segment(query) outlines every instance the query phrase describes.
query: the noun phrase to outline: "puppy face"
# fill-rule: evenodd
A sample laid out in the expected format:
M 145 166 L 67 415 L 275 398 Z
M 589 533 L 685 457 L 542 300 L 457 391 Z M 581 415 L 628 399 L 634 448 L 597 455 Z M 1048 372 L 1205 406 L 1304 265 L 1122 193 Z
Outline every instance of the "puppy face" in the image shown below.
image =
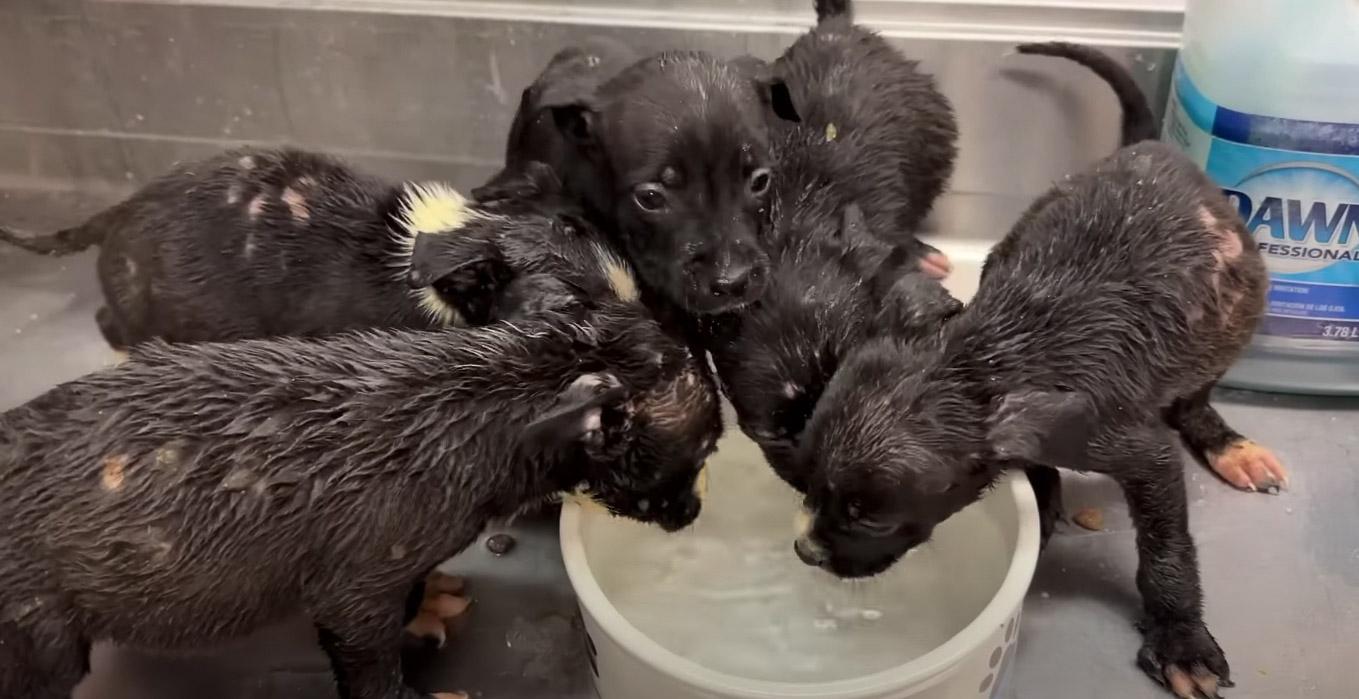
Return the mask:
M 924 371 L 911 349 L 894 340 L 879 340 L 854 353 L 840 368 L 810 421 L 800 455 L 809 474 L 806 505 L 811 514 L 810 527 L 794 544 L 801 560 L 845 578 L 871 576 L 886 570 L 904 554 L 929 539 L 936 525 L 980 497 L 998 473 L 977 423 L 985 420 L 955 388 Z
M 582 364 L 601 368 L 577 378 L 564 390 L 555 409 L 529 427 L 524 440 L 534 452 L 559 461 L 558 472 L 565 485 L 618 515 L 656 524 L 670 531 L 681 529 L 696 519 L 701 507 L 701 472 L 722 431 L 715 385 L 689 351 L 662 332 L 657 324 L 631 308 L 617 314 L 631 319 L 623 325 L 601 330 L 596 350 L 584 350 Z M 600 313 L 617 313 L 612 307 Z
M 767 278 L 767 258 L 758 243 L 769 222 L 769 199 L 774 182 L 767 142 L 765 90 L 751 76 L 702 53 L 665 53 L 635 64 L 601 87 L 592 103 L 577 103 L 553 108 L 557 123 L 597 171 L 597 182 L 569 183 L 584 188 L 585 199 L 612 221 L 626 251 L 647 284 L 685 309 L 699 313 L 713 313 L 741 307 L 762 295 Z

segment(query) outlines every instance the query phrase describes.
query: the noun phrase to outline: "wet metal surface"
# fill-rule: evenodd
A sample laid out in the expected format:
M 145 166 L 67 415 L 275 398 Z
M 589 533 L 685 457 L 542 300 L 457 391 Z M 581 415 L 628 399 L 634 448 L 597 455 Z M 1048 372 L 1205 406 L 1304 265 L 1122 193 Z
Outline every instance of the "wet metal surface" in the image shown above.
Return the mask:
M 1192 527 L 1200 548 L 1208 622 L 1230 659 L 1238 687 L 1226 694 L 1233 699 L 1336 699 L 1353 696 L 1359 684 L 1359 407 L 1359 402 L 1222 392 L 1217 403 L 1227 418 L 1241 431 L 1275 448 L 1293 473 L 1292 489 L 1277 497 L 1234 492 L 1198 464 L 1188 463 Z M 1059 531 L 1044 556 L 1024 610 L 1023 637 L 1013 674 L 997 695 L 1006 699 L 1151 698 L 1165 696 L 1134 667 L 1136 602 L 1134 539 L 1120 494 L 1109 480 L 1066 476 L 1066 512 L 1097 506 L 1103 510 L 1105 531 L 1089 532 L 1069 524 Z M 573 599 L 559 560 L 553 519 L 549 516 L 515 525 L 516 550 L 498 559 L 479 542 L 448 568 L 468 578 L 473 605 L 440 654 L 411 668 L 415 684 L 425 690 L 468 690 L 476 697 L 519 699 L 591 697 L 588 664 L 582 660 Z M 98 368 L 113 359 L 94 326 L 93 313 L 101 302 L 93 271 L 94 251 L 63 259 L 41 258 L 0 246 L 0 409 L 15 406 L 60 382 Z M 101 646 L 96 649 L 93 674 L 76 694 L 77 699 L 330 699 L 335 696 L 325 662 L 306 624 L 300 621 L 270 629 L 221 649 L 170 658 Z M 41 231 L 81 221 L 99 202 L 75 195 L 37 196 L 0 193 L 0 221 Z

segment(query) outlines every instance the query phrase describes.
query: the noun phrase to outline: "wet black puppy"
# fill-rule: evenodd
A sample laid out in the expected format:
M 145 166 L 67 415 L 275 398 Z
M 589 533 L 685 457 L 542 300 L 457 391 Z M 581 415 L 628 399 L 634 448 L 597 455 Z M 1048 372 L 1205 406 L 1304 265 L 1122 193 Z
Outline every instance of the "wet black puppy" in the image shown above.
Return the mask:
M 589 176 L 589 172 L 579 170 L 584 165 L 576 159 L 571 145 L 557 127 L 548 105 L 582 103 L 591 99 L 600 85 L 637 61 L 641 56 L 626 44 L 606 37 L 590 37 L 579 46 L 567 47 L 555 54 L 534 82 L 524 90 L 507 139 L 504 169 L 481 188 L 472 190 L 471 195 L 479 201 L 494 197 L 494 192 L 516 177 L 533 161 L 544 163 L 570 180 Z
M 1123 486 L 1138 533 L 1138 587 L 1144 600 L 1143 644 L 1138 661 L 1146 672 L 1181 696 L 1212 695 L 1231 680 L 1227 660 L 1204 624 L 1194 543 L 1189 533 L 1182 467 L 1166 415 L 1195 416 L 1177 423 L 1189 441 L 1211 435 L 1207 393 L 1248 341 L 1263 308 L 1267 279 L 1263 262 L 1234 210 L 1213 183 L 1178 151 L 1151 141 L 1124 148 L 1086 173 L 1070 177 L 1037 200 L 990 256 L 976 298 L 937 335 L 910 343 L 892 339 L 867 344 L 842 363 L 808 425 L 800 454 L 812 474 L 806 505 L 815 513 L 795 548 L 802 560 L 845 577 L 874 575 L 929 538 L 935 526 L 978 498 L 1004 470 L 1039 465 L 1105 473 Z
M 572 147 L 567 158 L 581 165 L 562 172 L 566 186 L 614 236 L 637 272 L 645 290 L 689 313 L 705 314 L 735 309 L 759 297 L 764 289 L 768 261 L 758 242 L 769 224 L 769 202 L 773 181 L 768 141 L 769 86 L 732 65 L 701 52 L 666 52 L 639 61 L 600 86 L 593 94 L 550 106 L 556 123 Z
M 864 215 L 855 203 L 837 213 L 832 206 L 805 206 L 798 200 L 791 208 L 796 225 L 779 229 L 769 243 L 771 266 L 769 288 L 761 298 L 740 311 L 715 317 L 706 325 L 705 343 L 743 431 L 755 441 L 776 473 L 792 487 L 805 492 L 807 477 L 795 457 L 800 436 L 821 395 L 843 358 L 874 335 L 912 337 L 937 330 L 939 324 L 962 308 L 937 282 L 914 268 L 915 256 L 906 249 L 890 247 L 868 232 Z M 826 197 L 808 192 L 807 201 L 824 202 Z
M 102 640 L 147 648 L 188 649 L 233 638 L 300 611 L 311 617 L 346 699 L 414 699 L 421 695 L 403 685 L 398 652 L 409 582 L 473 542 L 487 521 L 557 492 L 581 491 L 617 513 L 678 530 L 697 516 L 696 477 L 720 430 L 717 396 L 694 358 L 634 306 L 613 304 L 577 320 L 529 322 L 453 332 L 380 330 L 311 340 L 282 338 L 215 344 L 144 343 L 119 366 L 70 382 L 0 417 L 0 697 L 65 699 L 87 671 L 90 644 Z
M 851 0 L 816 0 L 817 27 L 800 38 L 771 65 L 775 84 L 786 90 L 786 109 L 793 109 L 798 123 L 776 148 L 778 179 L 800 180 L 805 187 L 834 185 L 833 203 L 856 202 L 862 206 L 872 232 L 892 244 L 906 248 L 920 260 L 921 270 L 941 279 L 951 270 L 946 257 L 914 236 L 951 175 L 956 157 L 957 126 L 950 103 L 936 88 L 932 77 L 919 71 L 916 62 L 907 59 L 880 36 L 853 23 Z
M 617 260 L 573 210 L 552 211 L 550 205 L 492 212 L 465 201 L 456 191 L 437 183 L 396 186 L 359 174 L 333 158 L 302 151 L 245 149 L 182 166 L 79 227 L 44 238 L 25 238 L 0 230 L 0 237 L 40 253 L 67 254 L 101 244 L 98 269 L 107 304 L 96 316 L 108 343 L 120 349 L 155 337 L 174 342 L 217 341 L 282 335 L 315 336 L 368 327 L 433 328 L 480 324 L 515 316 L 519 299 L 500 294 L 524 267 L 511 251 L 497 250 L 490 240 L 533 239 L 557 250 L 574 249 L 582 268 L 599 268 Z M 408 281 L 413 243 L 422 232 L 464 236 L 461 259 L 442 255 L 436 276 Z M 595 263 L 580 259 L 592 251 L 604 255 Z M 525 260 L 538 273 L 555 271 Z

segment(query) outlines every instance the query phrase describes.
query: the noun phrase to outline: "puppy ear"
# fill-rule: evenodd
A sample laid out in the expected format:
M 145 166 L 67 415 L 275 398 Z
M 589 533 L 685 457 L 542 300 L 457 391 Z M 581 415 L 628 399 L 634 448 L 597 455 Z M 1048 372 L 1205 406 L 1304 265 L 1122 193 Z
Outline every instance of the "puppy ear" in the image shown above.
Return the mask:
M 1053 390 L 1019 390 L 1006 395 L 990 419 L 988 442 L 993 455 L 1002 460 L 1017 460 L 1033 464 L 1079 469 L 1088 462 L 1089 443 L 1094 434 L 1095 420 L 1094 407 L 1086 394 L 1076 392 Z
M 447 233 L 422 233 L 415 237 L 407 278 L 408 284 L 412 289 L 432 288 L 439 302 L 454 308 L 466 323 L 476 326 L 492 322 L 497 301 L 513 279 L 513 272 L 500 250 L 489 240 L 451 232 Z
M 604 372 L 581 375 L 559 394 L 555 405 L 545 414 L 528 425 L 521 437 L 521 447 L 528 453 L 540 455 L 558 454 L 576 444 L 582 445 L 591 456 L 602 456 L 620 446 L 613 433 L 626 431 L 610 429 L 605 413 L 618 408 L 627 396 L 627 392 L 614 375 Z
M 569 141 L 582 148 L 595 147 L 598 142 L 597 128 L 600 114 L 591 106 L 584 101 L 548 106 L 551 111 L 554 123 L 561 134 Z
M 728 62 L 741 75 L 750 80 L 766 106 L 780 119 L 791 122 L 800 122 L 801 118 L 796 109 L 787 83 L 781 78 L 775 75 L 770 65 L 761 59 L 748 55 L 742 55 Z

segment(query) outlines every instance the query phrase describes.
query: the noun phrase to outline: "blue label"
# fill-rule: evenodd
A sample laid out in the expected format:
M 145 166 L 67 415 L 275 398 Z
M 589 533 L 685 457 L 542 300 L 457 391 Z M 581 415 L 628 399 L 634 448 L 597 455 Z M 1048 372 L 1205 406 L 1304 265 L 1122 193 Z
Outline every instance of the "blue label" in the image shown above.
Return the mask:
M 1359 124 L 1291 120 L 1239 112 L 1216 105 L 1197 89 L 1181 65 L 1176 66 L 1173 95 L 1166 119 L 1165 137 L 1195 158 L 1235 204 L 1266 261 L 1272 279 L 1266 313 L 1258 332 L 1276 336 L 1359 341 Z

